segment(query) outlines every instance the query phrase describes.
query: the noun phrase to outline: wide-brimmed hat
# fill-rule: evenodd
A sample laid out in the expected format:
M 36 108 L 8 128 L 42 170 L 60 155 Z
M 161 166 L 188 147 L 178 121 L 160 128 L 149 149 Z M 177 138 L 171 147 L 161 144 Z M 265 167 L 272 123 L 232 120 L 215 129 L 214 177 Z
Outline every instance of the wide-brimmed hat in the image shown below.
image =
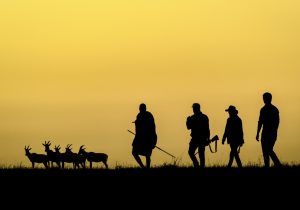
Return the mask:
M 229 112 L 236 112 L 237 114 L 238 111 L 235 106 L 231 105 L 228 107 L 229 108 L 224 111 Z

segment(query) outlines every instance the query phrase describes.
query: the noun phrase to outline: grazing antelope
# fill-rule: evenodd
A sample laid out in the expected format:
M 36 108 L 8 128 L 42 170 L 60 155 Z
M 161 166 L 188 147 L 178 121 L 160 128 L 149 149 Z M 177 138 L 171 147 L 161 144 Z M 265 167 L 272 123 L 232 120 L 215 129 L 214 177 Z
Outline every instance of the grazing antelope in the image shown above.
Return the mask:
M 89 160 L 90 164 L 90 168 L 92 168 L 92 162 L 103 162 L 106 168 L 108 168 L 107 162 L 108 156 L 107 154 L 103 153 L 86 152 L 84 146 L 85 145 L 81 145 L 78 154 L 81 154 L 85 156 L 88 162 Z
M 32 168 L 34 168 L 36 162 L 37 163 L 43 163 L 46 169 L 47 167 L 48 169 L 48 156 L 44 154 L 30 153 L 31 148 L 30 147 L 30 146 L 25 147 L 25 155 L 28 157 L 32 164 Z
M 46 140 L 44 144 L 41 144 L 45 147 L 45 151 L 47 154 L 48 158 L 51 163 L 51 167 L 53 168 L 53 162 L 55 162 L 58 166 L 60 169 L 60 155 L 59 155 L 55 152 L 50 149 L 50 145 L 51 145 L 50 141 L 46 142 Z

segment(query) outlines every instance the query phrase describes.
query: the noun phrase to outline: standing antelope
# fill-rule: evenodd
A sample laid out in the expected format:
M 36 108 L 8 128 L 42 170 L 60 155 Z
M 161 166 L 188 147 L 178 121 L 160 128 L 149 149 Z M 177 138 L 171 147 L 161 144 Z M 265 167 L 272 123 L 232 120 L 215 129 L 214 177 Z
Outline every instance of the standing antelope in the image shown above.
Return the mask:
M 61 149 L 59 144 L 58 146 L 56 145 L 55 144 L 54 148 L 56 155 L 56 156 L 60 163 L 61 162 L 63 161 L 63 156 L 62 158 L 63 154 L 61 152 L 60 154 L 60 149 Z
M 44 144 L 41 144 L 45 147 L 45 151 L 47 154 L 48 158 L 51 163 L 51 167 L 53 168 L 53 162 L 55 162 L 58 166 L 60 169 L 60 155 L 59 155 L 55 152 L 50 149 L 50 145 L 51 145 L 50 141 L 46 142 L 46 140 Z
M 74 154 L 71 150 L 71 144 L 68 144 L 65 149 L 65 153 L 59 153 L 61 154 L 62 168 L 64 168 L 64 164 L 67 163 L 72 163 L 73 165 L 73 167 L 75 167 L 73 161 L 74 157 L 73 159 Z
M 90 168 L 92 168 L 92 162 L 103 162 L 106 168 L 108 168 L 107 162 L 108 156 L 107 154 L 103 153 L 86 152 L 84 146 L 85 145 L 81 145 L 78 154 L 80 154 L 84 155 L 89 162 L 90 162 Z
M 71 144 L 68 144 L 65 149 L 65 153 L 61 154 L 62 156 L 62 166 L 64 169 L 64 163 L 73 163 L 73 168 L 79 167 L 81 164 L 82 168 L 85 168 L 85 163 L 86 159 L 84 155 L 82 155 L 72 152 Z
M 48 165 L 49 159 L 48 161 L 48 156 L 44 154 L 30 153 L 31 148 L 30 147 L 30 146 L 25 147 L 25 155 L 28 157 L 32 164 L 32 168 L 34 168 L 36 162 L 37 163 L 43 163 L 46 169 L 47 167 L 48 169 Z

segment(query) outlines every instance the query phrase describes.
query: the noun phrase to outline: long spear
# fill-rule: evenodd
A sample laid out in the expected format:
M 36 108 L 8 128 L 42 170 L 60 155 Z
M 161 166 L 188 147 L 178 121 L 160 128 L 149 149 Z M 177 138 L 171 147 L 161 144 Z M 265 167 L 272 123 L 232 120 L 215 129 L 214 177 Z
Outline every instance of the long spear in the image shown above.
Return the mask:
M 174 158 L 176 158 L 176 157 L 169 153 L 157 146 L 155 146 L 156 148 L 160 150 Z M 129 132 L 134 135 L 136 134 L 130 130 L 126 130 Z

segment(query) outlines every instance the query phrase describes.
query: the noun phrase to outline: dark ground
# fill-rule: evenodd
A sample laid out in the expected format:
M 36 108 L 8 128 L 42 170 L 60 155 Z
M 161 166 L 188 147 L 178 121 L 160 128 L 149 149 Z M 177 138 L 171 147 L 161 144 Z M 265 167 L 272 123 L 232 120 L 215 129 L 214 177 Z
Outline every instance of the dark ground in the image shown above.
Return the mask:
M 108 206 L 113 209 L 120 207 L 125 209 L 132 208 L 147 209 L 151 208 L 160 209 L 166 208 L 170 209 L 175 207 L 187 209 L 195 208 L 200 209 L 204 206 L 211 208 L 223 207 L 227 209 L 232 207 L 238 209 L 250 208 L 260 209 L 264 207 L 277 209 L 283 205 L 285 210 L 299 205 L 300 169 L 299 165 L 294 167 L 272 168 L 266 169 L 258 167 L 248 167 L 240 169 L 234 168 L 229 169 L 221 167 L 215 167 L 202 169 L 170 167 L 162 168 L 155 168 L 148 170 L 135 168 L 108 170 L 103 169 L 85 170 L 76 170 L 68 169 L 64 170 L 54 169 L 47 170 L 43 169 L 0 169 L 1 200 L 11 206 L 23 203 L 30 208 L 45 206 L 50 207 L 80 207 L 98 206 Z

